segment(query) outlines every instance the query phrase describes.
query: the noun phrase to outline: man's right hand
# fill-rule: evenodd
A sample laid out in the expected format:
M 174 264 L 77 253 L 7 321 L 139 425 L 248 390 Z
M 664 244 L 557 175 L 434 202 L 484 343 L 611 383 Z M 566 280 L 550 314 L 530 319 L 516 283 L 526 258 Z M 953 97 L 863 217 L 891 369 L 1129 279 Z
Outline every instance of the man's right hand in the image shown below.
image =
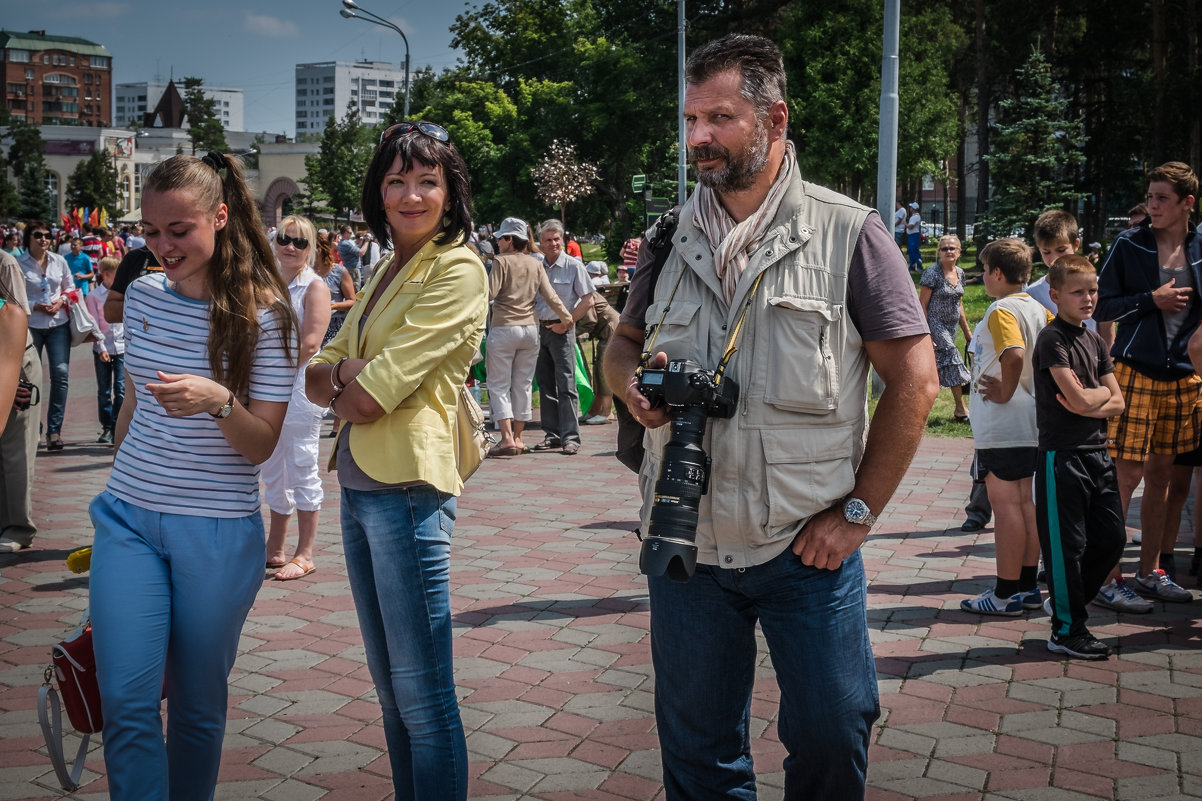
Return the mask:
M 1170 279 L 1168 282 L 1153 291 L 1152 296 L 1156 306 L 1162 311 L 1174 313 L 1184 310 L 1189 303 L 1193 289 L 1189 287 L 1183 287 L 1179 288 L 1175 286 L 1175 279 Z
M 651 429 L 657 428 L 671 421 L 671 415 L 667 408 L 663 406 L 652 407 L 651 403 L 638 389 L 637 375 L 627 386 L 624 400 L 630 412 L 635 419 L 646 428 Z M 658 352 L 651 357 L 646 366 L 656 368 L 665 368 L 668 363 L 668 358 L 665 352 Z

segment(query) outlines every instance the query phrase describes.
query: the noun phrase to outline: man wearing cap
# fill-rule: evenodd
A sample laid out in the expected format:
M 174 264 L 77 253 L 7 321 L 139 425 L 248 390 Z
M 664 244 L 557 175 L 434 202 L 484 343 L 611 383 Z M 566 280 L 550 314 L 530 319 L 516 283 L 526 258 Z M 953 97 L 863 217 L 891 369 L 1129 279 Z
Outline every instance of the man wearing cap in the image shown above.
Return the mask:
M 557 295 L 541 262 L 531 254 L 529 230 L 525 222 L 515 216 L 504 220 L 495 234 L 499 251 L 489 272 L 489 295 L 492 306 L 490 327 L 485 353 L 491 415 L 503 437 L 490 451 L 490 456 L 516 456 L 529 451 L 521 439 L 525 426 L 532 418 L 532 383 L 540 348 L 539 318 L 535 313 L 535 298 L 542 299 L 548 310 L 545 315 L 553 316 L 567 328 L 572 324 L 572 314 Z
M 586 270 L 595 288 L 596 287 L 607 285 L 611 283 L 608 273 L 608 266 L 605 261 L 595 260 L 587 263 Z
M 907 245 L 909 268 L 918 272 L 923 273 L 923 265 L 920 251 L 921 237 L 921 217 L 919 211 L 919 203 L 911 202 L 908 207 L 911 213 L 906 222 L 905 228 L 907 237 Z
M 555 319 L 551 308 L 541 296 L 535 298 L 535 310 L 540 326 L 540 346 L 535 378 L 539 386 L 541 402 L 540 409 L 544 440 L 532 448 L 537 451 L 560 450 L 567 456 L 579 452 L 578 393 L 575 380 L 576 343 L 573 325 L 593 307 L 593 285 L 582 262 L 564 252 L 565 229 L 559 220 L 548 219 L 539 228 L 539 241 L 543 263 L 555 293 L 571 313 L 571 323 L 566 325 Z

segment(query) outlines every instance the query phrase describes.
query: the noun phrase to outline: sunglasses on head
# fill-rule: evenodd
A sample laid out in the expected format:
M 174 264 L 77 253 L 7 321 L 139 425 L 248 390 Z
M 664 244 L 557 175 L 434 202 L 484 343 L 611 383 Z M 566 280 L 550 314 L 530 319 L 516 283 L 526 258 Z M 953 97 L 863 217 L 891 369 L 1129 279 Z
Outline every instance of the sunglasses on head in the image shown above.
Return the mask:
M 380 137 L 380 145 L 392 138 L 401 136 L 415 130 L 425 135 L 442 142 L 449 142 L 449 133 L 445 128 L 430 122 L 421 121 L 417 122 L 401 122 L 388 127 L 383 131 Z
M 31 233 L 31 239 L 43 239 L 48 240 L 52 239 L 52 235 L 50 233 L 41 231 Z
M 279 233 L 276 237 L 277 244 L 282 247 L 290 244 L 294 245 L 296 249 L 301 250 L 307 249 L 309 245 L 309 240 L 304 237 L 292 237 Z

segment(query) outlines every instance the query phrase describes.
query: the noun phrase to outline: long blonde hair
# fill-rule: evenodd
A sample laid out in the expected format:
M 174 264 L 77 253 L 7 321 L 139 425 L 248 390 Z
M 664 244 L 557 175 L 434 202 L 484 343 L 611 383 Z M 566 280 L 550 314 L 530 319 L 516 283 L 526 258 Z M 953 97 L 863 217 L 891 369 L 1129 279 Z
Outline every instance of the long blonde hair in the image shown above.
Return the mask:
M 258 316 L 261 308 L 268 307 L 274 312 L 288 359 L 294 360 L 293 345 L 298 326 L 289 298 L 289 291 L 275 267 L 275 258 L 264 231 L 259 213 L 246 185 L 237 161 L 224 154 L 210 153 L 204 160 L 188 155 L 177 155 L 157 164 L 144 181 L 143 192 L 190 191 L 208 213 L 215 213 L 222 202 L 228 208 L 228 223 L 216 231 L 214 251 L 207 277 L 211 298 L 209 314 L 208 356 L 213 379 L 241 397 L 248 390 L 255 349 L 261 332 Z

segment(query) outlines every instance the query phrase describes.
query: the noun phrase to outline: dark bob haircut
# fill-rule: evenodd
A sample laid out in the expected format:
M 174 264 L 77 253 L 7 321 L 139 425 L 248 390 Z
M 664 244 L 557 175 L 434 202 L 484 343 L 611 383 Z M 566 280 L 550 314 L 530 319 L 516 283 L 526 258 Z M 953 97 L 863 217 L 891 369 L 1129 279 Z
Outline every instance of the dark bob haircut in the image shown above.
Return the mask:
M 442 166 L 445 178 L 450 208 L 446 216 L 447 222 L 433 241 L 442 245 L 466 240 L 471 230 L 472 204 L 470 185 L 466 164 L 453 145 L 443 142 L 414 129 L 400 135 L 392 137 L 378 146 L 367 171 L 361 199 L 361 205 L 364 218 L 382 247 L 391 247 L 391 232 L 384 207 L 381 189 L 385 175 L 399 156 L 403 171 L 411 170 L 415 162 L 431 168 Z
M 42 220 L 31 220 L 26 222 L 22 240 L 24 249 L 28 250 L 30 245 L 33 233 L 41 229 L 49 233 L 52 231 L 50 224 Z M 52 244 L 47 244 L 47 250 L 53 250 Z

